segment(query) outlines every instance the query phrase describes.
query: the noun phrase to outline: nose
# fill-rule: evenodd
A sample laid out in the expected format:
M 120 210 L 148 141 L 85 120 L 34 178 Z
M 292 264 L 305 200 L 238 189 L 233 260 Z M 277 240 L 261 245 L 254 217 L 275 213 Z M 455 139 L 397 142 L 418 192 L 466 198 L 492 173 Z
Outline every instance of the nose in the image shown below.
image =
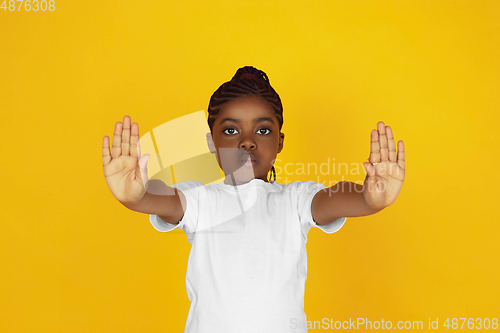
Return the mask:
M 256 149 L 257 146 L 255 142 L 251 136 L 246 136 L 240 141 L 239 146 L 240 147 L 238 148 L 247 150 Z

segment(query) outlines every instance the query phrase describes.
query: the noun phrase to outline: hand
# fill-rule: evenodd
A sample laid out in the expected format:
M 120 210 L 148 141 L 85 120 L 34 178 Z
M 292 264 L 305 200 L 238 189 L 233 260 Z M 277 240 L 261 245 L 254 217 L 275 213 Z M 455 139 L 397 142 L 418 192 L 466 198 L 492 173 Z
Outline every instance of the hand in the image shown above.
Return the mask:
M 136 203 L 142 199 L 146 191 L 145 186 L 148 179 L 146 166 L 150 156 L 148 153 L 141 157 L 139 141 L 139 130 L 137 122 L 131 125 L 131 118 L 128 116 L 124 116 L 123 123 L 117 122 L 115 126 L 112 149 L 112 155 L 110 154 L 109 139 L 107 135 L 103 139 L 103 169 L 106 182 L 114 197 L 123 204 L 127 206 Z
M 393 133 L 391 128 L 380 121 L 377 125 L 378 130 L 372 130 L 371 135 L 371 149 L 369 159 L 370 163 L 364 161 L 363 165 L 367 173 L 365 180 L 363 193 L 366 204 L 372 208 L 377 209 L 382 209 L 390 205 L 395 201 L 401 190 L 405 176 L 405 159 L 404 144 L 402 140 L 398 141 L 398 152 L 396 149 Z

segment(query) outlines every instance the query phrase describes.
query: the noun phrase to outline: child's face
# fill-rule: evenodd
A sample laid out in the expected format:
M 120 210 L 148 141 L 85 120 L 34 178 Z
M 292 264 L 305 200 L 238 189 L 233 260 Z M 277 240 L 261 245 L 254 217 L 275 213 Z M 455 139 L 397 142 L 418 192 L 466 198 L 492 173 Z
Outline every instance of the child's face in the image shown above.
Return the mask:
M 212 134 L 207 133 L 207 140 L 211 152 L 216 154 L 218 162 L 226 177 L 225 183 L 235 185 L 243 184 L 255 178 L 261 179 L 267 182 L 267 175 L 273 164 L 277 155 L 283 147 L 284 134 L 279 132 L 279 124 L 272 107 L 260 97 L 246 96 L 230 101 L 223 105 L 213 125 Z M 254 162 L 250 163 L 247 160 L 249 155 Z M 234 176 L 234 183 L 230 176 Z

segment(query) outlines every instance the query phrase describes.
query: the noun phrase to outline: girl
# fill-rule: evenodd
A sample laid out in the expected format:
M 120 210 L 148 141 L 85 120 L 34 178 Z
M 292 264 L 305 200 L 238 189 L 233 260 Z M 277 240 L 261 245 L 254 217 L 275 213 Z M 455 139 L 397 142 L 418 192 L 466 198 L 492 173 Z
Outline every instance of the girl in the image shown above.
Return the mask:
M 369 163 L 363 163 L 367 175 L 363 185 L 343 181 L 327 189 L 322 183 L 296 181 L 286 185 L 277 183 L 274 163 L 284 144 L 282 103 L 265 73 L 253 67 L 247 66 L 239 69 L 231 80 L 221 85 L 210 98 L 207 140 L 210 151 L 214 153 L 225 176 L 223 182 L 206 185 L 197 181 L 183 181 L 169 187 L 160 181 L 148 181 L 146 166 L 150 155 L 140 155 L 138 125 L 127 116 L 115 125 L 112 154 L 109 148 L 109 139 L 106 135 L 103 140 L 103 162 L 105 179 L 114 197 L 126 207 L 134 211 L 150 214 L 150 222 L 159 231 L 165 232 L 178 228 L 184 230 L 191 245 L 186 278 L 187 292 L 191 304 L 184 333 L 307 332 L 304 308 L 304 291 L 307 272 L 306 240 L 309 229 L 314 226 L 328 233 L 338 232 L 348 217 L 366 216 L 377 212 L 392 204 L 400 192 L 404 179 L 404 144 L 399 140 L 397 152 L 391 128 L 379 122 L 371 134 L 371 149 Z

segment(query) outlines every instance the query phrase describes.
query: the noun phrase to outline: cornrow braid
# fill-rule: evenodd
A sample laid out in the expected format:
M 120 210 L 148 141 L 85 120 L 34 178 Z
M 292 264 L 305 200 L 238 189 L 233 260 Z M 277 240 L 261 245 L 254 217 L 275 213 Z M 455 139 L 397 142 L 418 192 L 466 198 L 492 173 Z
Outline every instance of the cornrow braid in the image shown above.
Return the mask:
M 276 172 L 274 166 L 275 165 L 273 165 L 270 171 L 271 171 L 272 174 L 274 178 L 271 182 L 271 177 L 269 177 L 268 181 L 272 183 L 274 183 L 276 180 Z
M 250 96 L 254 96 L 261 97 L 270 104 L 274 111 L 279 123 L 279 130 L 281 131 L 283 123 L 283 108 L 280 97 L 272 87 L 266 73 L 251 66 L 247 66 L 239 68 L 231 80 L 222 84 L 214 93 L 211 97 L 208 108 L 208 125 L 212 133 L 214 123 L 223 105 L 230 101 L 241 97 Z M 243 74 L 253 74 L 251 75 L 246 75 L 242 77 Z

